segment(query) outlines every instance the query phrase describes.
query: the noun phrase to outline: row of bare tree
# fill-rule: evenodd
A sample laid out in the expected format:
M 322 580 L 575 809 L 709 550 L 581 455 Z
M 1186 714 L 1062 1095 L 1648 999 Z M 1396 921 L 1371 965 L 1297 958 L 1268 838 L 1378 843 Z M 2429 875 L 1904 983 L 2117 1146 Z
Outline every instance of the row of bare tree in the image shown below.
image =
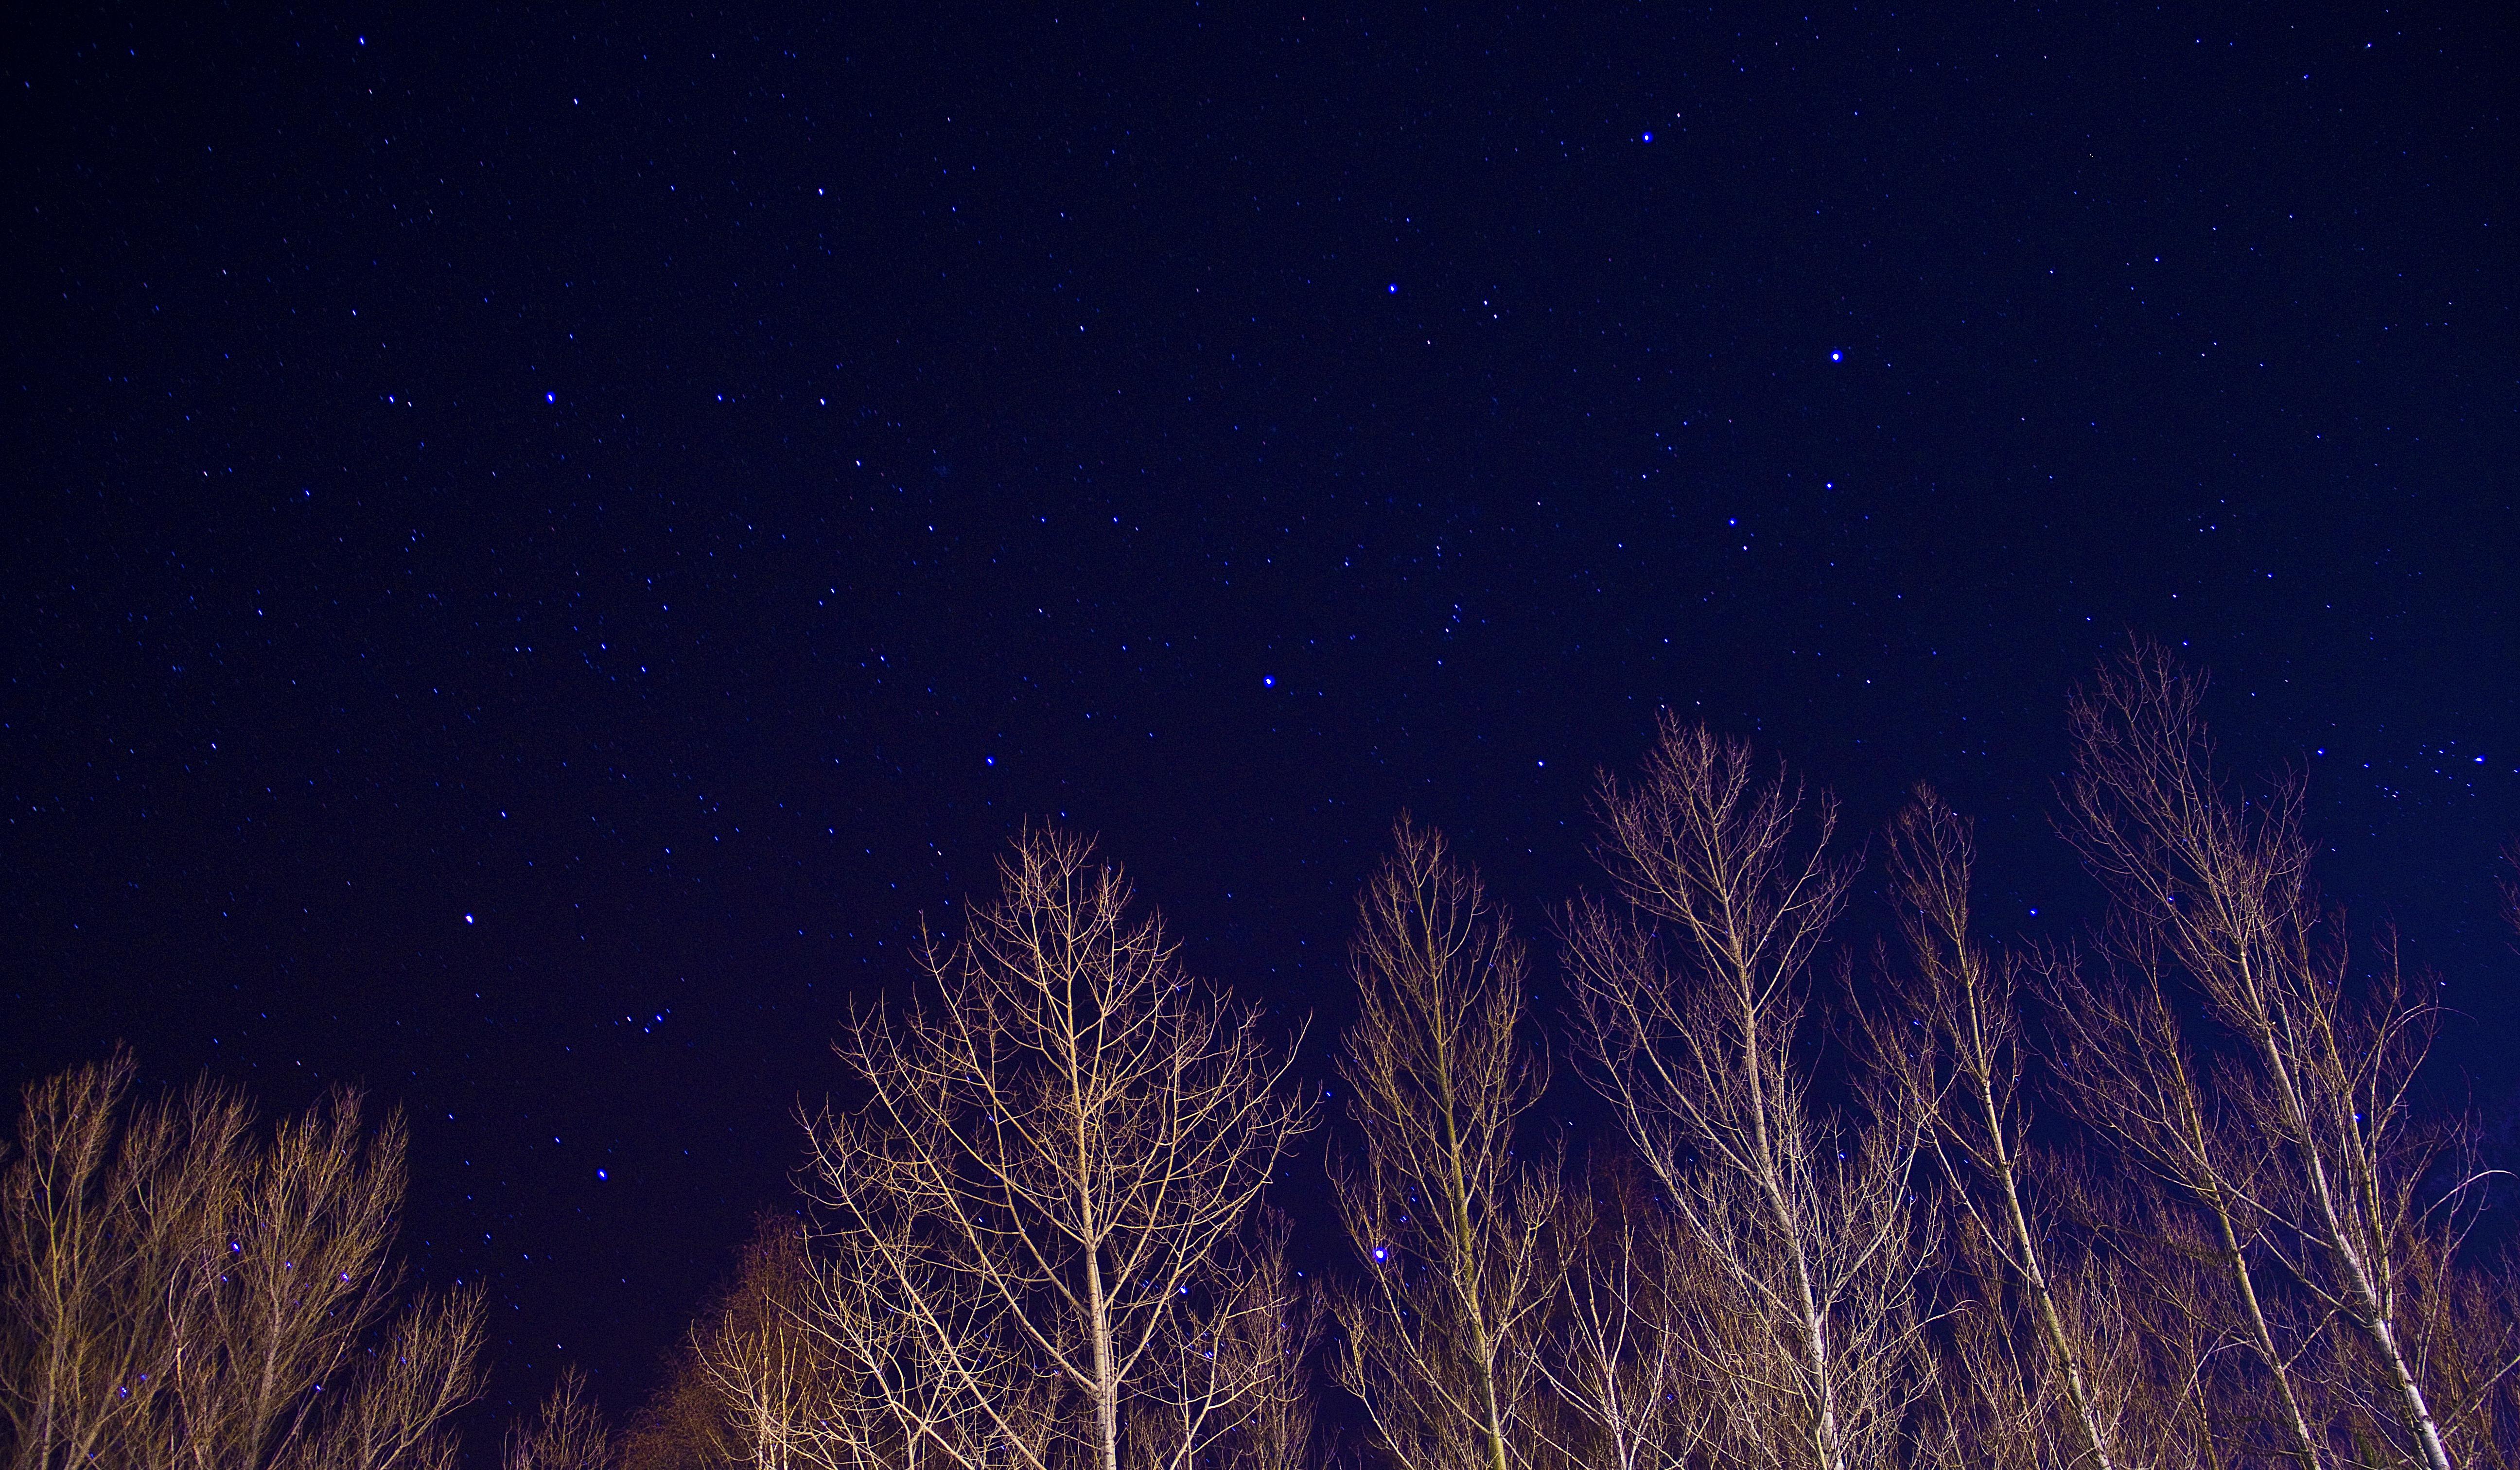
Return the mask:
M 1085 1467 L 1313 1464 L 1332 1452 L 1310 1435 L 1309 1359 L 1362 1409 L 1356 1453 L 1398 1470 L 1670 1470 L 1697 1466 L 2472 1466 L 2520 1464 L 2520 1299 L 2469 1238 L 2485 1201 L 2456 1119 L 2427 1118 L 2414 1095 L 2436 1010 L 2388 947 L 2360 954 L 2311 881 L 2297 779 L 2244 796 L 2214 773 L 2196 678 L 2138 648 L 2075 695 L 2064 830 L 2113 901 L 2106 927 L 2074 950 L 2003 951 L 1975 927 L 1970 824 L 1922 788 L 1885 838 L 1899 943 L 1819 984 L 1826 938 L 1861 869 L 1837 840 L 1834 807 L 1713 734 L 1668 722 L 1640 774 L 1601 788 L 1603 891 L 1557 913 L 1577 1068 L 1620 1127 L 1580 1169 L 1533 1114 L 1550 1081 L 1521 941 L 1439 834 L 1408 824 L 1359 900 L 1359 1011 L 1338 1057 L 1346 1128 L 1331 1148 L 1331 1187 L 1354 1258 L 1321 1301 L 1290 1283 L 1260 1189 L 1311 1115 L 1246 1013 L 1221 1009 L 1081 842 L 1029 835 L 961 947 L 931 952 L 923 1005 L 859 1017 L 840 1047 L 873 1102 L 811 1119 L 810 1209 L 758 1242 L 739 1289 L 700 1330 L 674 1409 L 632 1445 L 640 1465 Z
M 615 1437 L 572 1378 L 506 1444 L 506 1470 L 1285 1470 L 1354 1456 L 1403 1470 L 1676 1470 L 1714 1467 L 2520 1466 L 2520 1279 L 2480 1247 L 2486 1191 L 2458 1119 L 2426 1111 L 2417 1086 L 2437 1011 L 2387 945 L 2362 953 L 2312 884 L 2297 778 L 2243 795 L 2215 774 L 2195 678 L 2138 648 L 2075 694 L 2063 830 L 2111 896 L 2106 925 L 2073 949 L 2003 950 L 1973 923 L 1970 824 L 1921 787 L 1884 839 L 1898 942 L 1830 966 L 1827 939 L 1862 867 L 1837 838 L 1835 807 L 1732 741 L 1669 721 L 1639 774 L 1600 788 L 1602 890 L 1556 913 L 1575 1070 L 1618 1125 L 1579 1162 L 1536 1110 L 1552 1081 L 1521 940 L 1440 834 L 1408 823 L 1362 895 L 1329 1183 L 1354 1258 L 1323 1287 L 1294 1275 L 1265 1190 L 1318 1112 L 1261 1021 L 1188 973 L 1161 927 L 1080 839 L 1029 832 L 958 944 L 930 943 L 916 1002 L 855 1012 L 838 1046 L 867 1101 L 809 1115 L 803 1209 L 767 1225 L 656 1400 Z M 366 1140 L 345 1097 L 257 1142 L 239 1099 L 216 1090 L 135 1109 L 121 1060 L 33 1088 L 6 1188 L 0 1403 L 14 1465 L 447 1466 L 480 1331 L 477 1298 L 421 1299 L 397 1314 L 384 1250 L 401 1185 L 399 1125 Z M 1317 1433 L 1318 1368 L 1350 1401 L 1355 1436 Z

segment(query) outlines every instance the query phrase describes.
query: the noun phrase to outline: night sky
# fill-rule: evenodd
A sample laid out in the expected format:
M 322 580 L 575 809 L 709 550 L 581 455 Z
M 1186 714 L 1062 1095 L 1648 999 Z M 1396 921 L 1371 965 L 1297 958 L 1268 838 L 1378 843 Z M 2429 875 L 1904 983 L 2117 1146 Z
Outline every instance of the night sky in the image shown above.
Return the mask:
M 1350 1010 L 1343 961 L 1352 897 L 1403 807 L 1447 829 L 1551 954 L 1544 913 L 1582 887 L 1595 773 L 1633 766 L 1662 706 L 1755 739 L 1841 796 L 1858 838 L 1925 779 L 1981 821 L 1983 913 L 1999 933 L 2070 938 L 2096 899 L 2050 828 L 2068 686 L 2134 632 L 2215 671 L 2214 721 L 2236 769 L 2307 763 L 2326 886 L 2364 921 L 2396 920 L 2454 1009 L 2436 1081 L 2508 1135 L 2520 1074 L 2520 964 L 2492 907 L 2497 846 L 2520 829 L 2518 38 L 2508 7 L 1920 8 L 1334 11 L 1187 3 L 1098 13 L 838 6 L 839 20 L 599 7 L 14 7 L 6 21 L 7 484 L 0 643 L 0 1081 L 11 1086 L 128 1042 L 150 1079 L 230 1078 L 279 1111 L 354 1081 L 414 1123 L 406 1253 L 421 1279 L 488 1281 L 498 1406 L 534 1397 L 567 1359 L 629 1408 L 800 1153 L 793 1105 L 846 1087 L 827 1045 L 851 1000 L 906 993 L 920 913 L 948 931 L 1027 819 L 1093 831 L 1169 917 L 1193 967 L 1301 1022 L 1314 1067 Z

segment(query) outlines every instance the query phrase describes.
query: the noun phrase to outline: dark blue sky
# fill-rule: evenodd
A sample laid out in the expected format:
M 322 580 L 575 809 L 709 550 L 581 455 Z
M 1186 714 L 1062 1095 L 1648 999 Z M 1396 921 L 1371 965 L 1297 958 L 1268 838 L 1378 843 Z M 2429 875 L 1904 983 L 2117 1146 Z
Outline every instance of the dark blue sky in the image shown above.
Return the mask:
M 901 987 L 917 913 L 946 924 L 1017 823 L 1045 816 L 1101 833 L 1210 975 L 1335 1032 L 1349 899 L 1401 805 L 1447 828 L 1529 921 L 1578 888 L 1593 773 L 1634 762 L 1662 704 L 1756 738 L 1842 795 L 1859 835 L 1926 778 L 1984 824 L 1986 915 L 2001 931 L 2068 935 L 2092 896 L 2048 829 L 2066 687 L 2132 629 L 2217 671 L 2216 721 L 2235 765 L 2307 761 L 2329 888 L 2440 966 L 2453 1006 L 2442 1077 L 2508 1115 L 2520 975 L 2491 911 L 2495 847 L 2520 827 L 2520 759 L 2513 22 L 2480 6 L 2161 10 L 2080 19 L 2010 6 L 1758 12 L 1628 6 L 1365 14 L 1179 3 L 1108 16 L 906 6 L 827 20 L 597 7 L 352 9 L 302 15 L 43 7 L 7 20 L 10 279 L 1 863 L 9 902 L 0 1059 L 12 1083 L 131 1042 L 156 1078 L 213 1070 L 289 1108 L 339 1078 L 405 1105 L 416 1129 L 408 1253 L 428 1278 L 490 1280 L 503 1403 L 575 1358 L 626 1407 L 797 1154 L 790 1104 L 840 1084 L 825 1046 L 849 998 Z

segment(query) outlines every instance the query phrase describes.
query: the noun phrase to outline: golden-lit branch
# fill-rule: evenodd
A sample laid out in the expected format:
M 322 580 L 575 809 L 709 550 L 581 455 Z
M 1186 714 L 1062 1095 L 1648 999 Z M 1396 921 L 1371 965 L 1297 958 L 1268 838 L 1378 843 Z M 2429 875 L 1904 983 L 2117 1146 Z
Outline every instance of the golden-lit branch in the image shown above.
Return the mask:
M 1293 1470 L 1310 1466 L 1313 1431 L 1312 1386 L 1305 1363 L 1320 1335 L 1321 1305 L 1319 1289 L 1297 1289 L 1284 1261 L 1289 1223 L 1275 1211 L 1265 1211 L 1246 1239 L 1235 1242 L 1213 1288 L 1176 1318 L 1180 1343 L 1159 1360 L 1171 1368 L 1149 1388 L 1150 1415 L 1160 1415 L 1160 1430 L 1140 1436 L 1137 1447 L 1145 1464 L 1188 1464 L 1173 1447 L 1203 1447 L 1198 1461 L 1238 1470 Z
M 356 1389 L 292 1463 L 312 1470 L 357 1467 L 361 1470 L 455 1470 L 459 1446 L 450 1426 L 454 1415 L 473 1399 L 480 1385 L 477 1363 L 484 1336 L 480 1291 L 464 1287 L 450 1295 L 424 1295 L 390 1322 L 382 1340 L 367 1350 L 357 1367 Z
M 339 1091 L 303 1117 L 281 1123 L 267 1151 L 235 1147 L 196 1153 L 204 1166 L 221 1170 L 219 1229 L 174 1284 L 168 1303 L 178 1354 L 172 1377 L 174 1408 L 197 1460 L 239 1467 L 272 1463 L 311 1431 L 321 1400 L 307 1391 L 314 1385 L 333 1385 L 362 1337 L 388 1307 L 394 1280 L 384 1261 L 404 1188 L 402 1124 L 389 1114 L 373 1144 L 365 1144 L 357 1094 Z M 197 1148 L 214 1132 L 226 1141 L 243 1138 L 243 1102 L 213 1094 L 200 1104 L 194 1129 Z
M 1441 834 L 1403 819 L 1395 825 L 1395 848 L 1361 893 L 1351 961 L 1361 1007 L 1338 1064 L 1362 1146 L 1362 1160 L 1333 1168 L 1335 1197 L 1363 1274 L 1333 1299 L 1344 1332 L 1337 1376 L 1367 1406 L 1380 1453 L 1407 1470 L 1474 1465 L 1514 1470 L 1531 1463 L 1535 1437 L 1539 1315 L 1557 1286 L 1545 1238 L 1558 1204 L 1558 1162 L 1517 1159 L 1514 1127 L 1547 1086 L 1547 1070 L 1522 1030 L 1526 984 L 1523 951 L 1503 914 L 1489 907 L 1477 874 L 1453 859 Z

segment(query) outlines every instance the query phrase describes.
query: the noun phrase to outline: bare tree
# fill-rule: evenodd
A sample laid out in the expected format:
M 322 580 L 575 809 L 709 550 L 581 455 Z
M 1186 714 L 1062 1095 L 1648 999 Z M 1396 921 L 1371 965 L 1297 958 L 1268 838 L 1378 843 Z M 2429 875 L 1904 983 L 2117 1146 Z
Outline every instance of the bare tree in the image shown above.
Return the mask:
M 1320 1341 L 1326 1311 L 1318 1285 L 1287 1289 L 1282 1264 L 1274 1275 L 1259 1274 L 1254 1279 L 1274 1286 L 1267 1296 L 1273 1310 L 1238 1315 L 1233 1346 L 1250 1376 L 1262 1385 L 1242 1422 L 1229 1433 L 1219 1462 L 1231 1470 L 1312 1470 L 1318 1466 L 1315 1384 L 1308 1366 Z M 1275 1234 L 1277 1250 L 1282 1251 L 1283 1229 Z
M 1361 892 L 1351 960 L 1361 1006 L 1338 1064 L 1362 1146 L 1362 1161 L 1334 1164 L 1332 1188 L 1363 1271 L 1332 1299 L 1345 1337 L 1335 1361 L 1338 1380 L 1365 1403 L 1379 1451 L 1402 1470 L 1474 1466 L 1515 1470 L 1530 1463 L 1541 1411 L 1536 1347 L 1542 1312 L 1557 1287 L 1547 1235 L 1559 1202 L 1559 1164 L 1517 1159 L 1514 1129 L 1547 1086 L 1547 1067 L 1522 1030 L 1527 987 L 1523 950 L 1503 913 L 1490 907 L 1476 873 L 1453 859 L 1441 834 L 1403 818 L 1395 825 L 1395 849 Z
M 2420 1267 L 2435 1282 L 2420 1296 L 2426 1310 L 2416 1334 L 2443 1393 L 2441 1398 L 2444 1432 L 2455 1451 L 2473 1466 L 2520 1467 L 2520 1247 L 2506 1240 L 2493 1270 L 2456 1270 L 2456 1263 L 2423 1262 Z
M 1564 1196 L 1557 1229 L 1577 1254 L 1564 1285 L 1550 1340 L 1540 1357 L 1540 1369 L 1565 1409 L 1552 1441 L 1562 1462 L 1610 1470 L 1671 1470 L 1688 1464 L 1709 1439 L 1712 1396 L 1690 1379 L 1681 1333 L 1686 1307 L 1675 1290 L 1690 1251 L 1618 1175 L 1597 1179 L 1612 1195 L 1606 1214 L 1577 1192 Z
M 726 1470 L 754 1463 L 733 1438 L 720 1391 L 701 1366 L 692 1348 L 687 1344 L 670 1358 L 662 1380 L 631 1417 L 622 1434 L 620 1462 L 624 1470 Z
M 189 1181 L 179 1166 L 184 1115 L 161 1102 L 126 1111 L 132 1060 L 119 1050 L 108 1062 L 53 1076 L 24 1089 L 15 1158 L 0 1188 L 0 1211 L 5 1211 L 5 1308 L 0 1314 L 0 1392 L 5 1392 L 11 1464 L 22 1470 L 86 1464 L 140 1442 L 152 1394 L 161 1391 L 170 1356 L 158 1297 L 202 1225 L 185 1217 L 207 1212 L 209 1203 L 158 1189 L 160 1180 Z
M 193 1160 L 220 1181 L 203 1192 L 220 1202 L 217 1232 L 202 1243 L 168 1296 L 176 1357 L 170 1377 L 175 1417 L 194 1463 L 244 1466 L 273 1463 L 314 1429 L 320 1401 L 308 1390 L 335 1380 L 389 1306 L 395 1279 L 385 1260 L 404 1187 L 402 1129 L 398 1116 L 387 1117 L 373 1146 L 367 1146 L 357 1095 L 338 1091 L 301 1118 L 282 1121 L 267 1150 L 248 1147 L 247 1108 L 234 1094 L 207 1096 L 195 1110 Z
M 1203 1459 L 1226 1470 L 1304 1470 L 1314 1465 L 1314 1394 L 1308 1363 L 1321 1336 L 1323 1306 L 1319 1286 L 1297 1287 L 1284 1260 L 1290 1222 L 1275 1210 L 1264 1210 L 1253 1228 L 1230 1247 L 1230 1268 L 1218 1273 L 1222 1291 L 1212 1291 L 1204 1309 L 1180 1319 L 1190 1338 L 1166 1359 L 1177 1366 L 1157 1395 L 1166 1412 L 1170 1432 L 1141 1438 L 1142 1465 L 1179 1463 L 1171 1448 L 1204 1441 Z M 1221 1428 L 1215 1422 L 1219 1404 L 1232 1406 Z
M 821 1465 L 814 1417 L 833 1412 L 844 1386 L 816 1323 L 817 1268 L 809 1252 L 804 1222 L 794 1213 L 765 1211 L 742 1251 L 734 1277 L 701 1309 L 659 1384 L 619 1436 L 619 1461 L 625 1470 L 720 1470 L 727 1466 L 787 1467 Z
M 2202 1102 L 2172 1099 L 2174 1117 L 2197 1114 L 2174 1173 L 2214 1209 L 2250 1222 L 2284 1274 L 2349 1326 L 2360 1344 L 2346 1374 L 2353 1393 L 2369 1384 L 2380 1424 L 2402 1451 L 2435 1470 L 2452 1465 L 2421 1359 L 2409 1349 L 2407 1269 L 2426 1229 L 2414 1191 L 2437 1149 L 2412 1121 L 2408 1092 L 2429 1044 L 2433 1011 L 2387 954 L 2368 982 L 2354 983 L 2341 919 L 2317 897 L 2301 824 L 2302 781 L 2293 775 L 2243 801 L 2221 784 L 2200 712 L 2203 684 L 2150 646 L 2105 665 L 2070 704 L 2077 764 L 2068 786 L 2068 835 L 2122 909 L 2147 970 L 2156 952 L 2192 983 L 2210 1017 L 2233 1036 L 2235 1063 L 2215 1078 L 2214 1102 L 2239 1119 L 2262 1159 L 2218 1147 Z M 2193 1091 L 2194 1070 L 2182 1056 L 2175 1012 L 2157 989 L 2136 1000 L 2141 1032 L 2100 1045 L 2168 1049 L 2161 1060 L 2136 1062 L 2146 1082 Z M 2292 1403 L 2302 1455 L 2312 1457 L 2311 1427 Z M 2238 1229 L 2225 1225 L 2226 1246 L 2236 1256 Z
M 1981 1359 L 2014 1350 L 1977 1335 L 2017 1290 L 2039 1342 L 2021 1365 L 2034 1382 L 2020 1411 L 2044 1418 L 2037 1401 L 2050 1374 L 2069 1429 L 2072 1462 L 2110 1470 L 2121 1461 L 2111 1447 L 2117 1410 L 2100 1403 L 2091 1368 L 2093 1353 L 2052 1276 L 2045 1229 L 2029 1197 L 2024 1143 L 2030 1118 L 2023 1093 L 2017 958 L 1989 953 L 1970 931 L 1970 886 L 1975 847 L 1970 824 L 1929 788 L 1920 786 L 1888 834 L 1892 885 L 1911 964 L 1887 976 L 1890 1004 L 1866 1016 L 1873 1056 L 1897 1075 L 1919 1113 L 1931 1119 L 1930 1146 L 1961 1226 L 1956 1237 L 1961 1263 L 1979 1266 L 1996 1289 L 1968 1319 L 1970 1334 L 1958 1339 Z M 1980 1359 L 1962 1376 L 1973 1392 L 2026 1376 Z
M 243 1097 L 203 1083 L 180 1099 L 128 1103 L 132 1061 L 123 1053 L 34 1085 L 26 1091 L 17 1157 L 0 1191 L 0 1287 L 9 1307 L 0 1325 L 0 1403 L 6 1403 L 9 1461 L 23 1470 L 115 1462 L 151 1467 L 241 1470 L 318 1465 L 353 1470 L 428 1470 L 452 1463 L 451 1415 L 472 1396 L 480 1329 L 477 1292 L 424 1300 L 393 1314 L 398 1274 L 387 1255 L 403 1188 L 404 1136 L 397 1115 L 368 1133 L 357 1093 L 338 1091 L 260 1142 Z
M 459 1447 L 451 1421 L 479 1389 L 478 1359 L 484 1336 L 480 1297 L 476 1291 L 422 1296 L 384 1327 L 382 1339 L 364 1350 L 347 1393 L 289 1464 L 298 1470 L 455 1470 Z
M 1030 831 L 1001 863 L 999 901 L 975 909 L 961 946 L 927 950 L 931 1001 L 901 1012 L 859 1013 L 838 1047 L 874 1093 L 866 1110 L 814 1119 L 811 1176 L 833 1262 L 815 1300 L 815 1322 L 878 1418 L 900 1436 L 892 1462 L 1049 1469 L 1071 1451 L 1101 1470 L 1186 1466 L 1252 1409 L 1265 1389 L 1246 1375 L 1210 1374 L 1208 1358 L 1232 1314 L 1252 1309 L 1248 1263 L 1237 1251 L 1276 1163 L 1312 1109 L 1281 1087 L 1286 1068 L 1262 1040 L 1258 1014 L 1221 1006 L 1182 967 L 1157 919 L 1131 916 L 1129 885 L 1076 837 Z
M 1027 1465 L 1049 1462 L 1062 1446 L 1079 1454 L 1090 1440 L 1065 1423 L 1077 1399 L 1072 1386 L 1005 1335 L 1009 1332 L 986 1282 L 927 1266 L 920 1233 L 934 1224 L 916 1208 L 882 1215 L 868 1209 L 826 1236 L 803 1311 L 812 1350 L 832 1364 L 826 1392 L 799 1406 L 807 1411 L 790 1429 L 769 1410 L 786 1391 L 762 1367 L 793 1368 L 793 1362 L 764 1364 L 757 1355 L 741 1416 L 757 1457 L 775 1447 L 783 1458 L 841 1470 L 881 1466 Z
M 2267 1401 L 2266 1418 L 2278 1427 L 2288 1456 L 2307 1468 L 2328 1462 L 2298 1365 L 2305 1350 L 2298 1327 L 2287 1324 L 2263 1257 L 2265 1220 L 2254 1204 L 2266 1158 L 2260 1141 L 2223 1108 L 2165 979 L 2157 951 L 2141 933 L 2121 932 L 2103 950 L 2107 971 L 2094 982 L 2075 957 L 2060 957 L 2038 975 L 2056 1038 L 2056 1068 L 2076 1112 L 2144 1174 L 2123 1175 L 2122 1186 L 2158 1179 L 2176 1187 L 2202 1217 L 2192 1236 L 2173 1215 L 2152 1225 L 2148 1233 L 2162 1307 L 2226 1328 L 2254 1358 L 2264 1380 L 2248 1392 Z M 2198 1255 L 2212 1260 L 2222 1276 L 2218 1285 L 2180 1268 Z M 2196 1355 L 2219 1353 L 2221 1330 L 2192 1336 Z M 2210 1366 L 2199 1356 L 2184 1370 L 2202 1381 Z
M 506 1440 L 502 1459 L 503 1470 L 610 1470 L 617 1457 L 613 1436 L 600 1409 L 587 1391 L 583 1374 L 572 1365 L 564 1369 L 531 1425 L 519 1424 L 512 1427 Z
M 1796 1055 L 1813 953 L 1841 906 L 1851 868 L 1827 854 L 1835 806 L 1822 796 L 1809 839 L 1798 836 L 1806 802 L 1783 777 L 1755 780 L 1750 749 L 1664 716 L 1660 739 L 1634 784 L 1603 780 L 1601 859 L 1626 912 L 1597 900 L 1577 904 L 1566 916 L 1567 947 L 1592 1082 L 1611 1103 L 1702 1258 L 1723 1311 L 1692 1314 L 1693 1356 L 1726 1397 L 1721 1418 L 1733 1458 L 1839 1469 L 1889 1461 L 1898 1435 L 1914 1341 L 1907 1307 L 1920 1260 L 1906 1182 L 1916 1145 L 1913 1127 L 1894 1115 L 1869 1132 L 1811 1105 L 1806 1062 Z
M 694 1326 L 693 1359 L 716 1393 L 721 1434 L 742 1463 L 765 1470 L 825 1463 L 833 1457 L 817 1451 L 835 1435 L 821 1421 L 853 1419 L 865 1410 L 863 1403 L 841 1401 L 850 1387 L 833 1360 L 828 1336 L 814 1330 L 810 1303 L 820 1285 L 799 1220 L 772 1216 L 761 1221 L 745 1250 L 737 1281 L 712 1318 Z

